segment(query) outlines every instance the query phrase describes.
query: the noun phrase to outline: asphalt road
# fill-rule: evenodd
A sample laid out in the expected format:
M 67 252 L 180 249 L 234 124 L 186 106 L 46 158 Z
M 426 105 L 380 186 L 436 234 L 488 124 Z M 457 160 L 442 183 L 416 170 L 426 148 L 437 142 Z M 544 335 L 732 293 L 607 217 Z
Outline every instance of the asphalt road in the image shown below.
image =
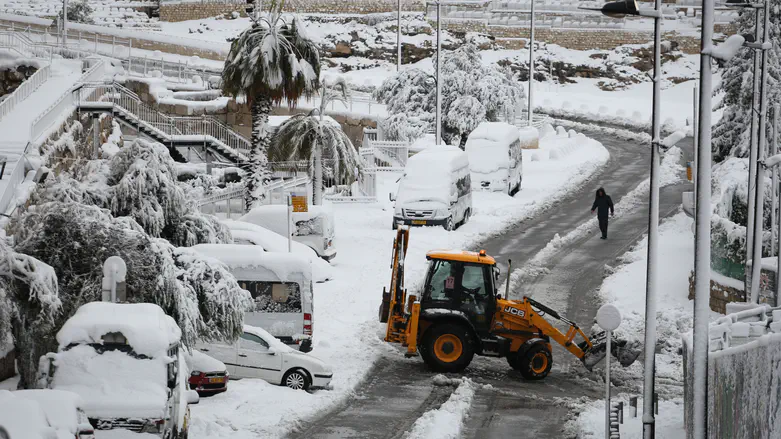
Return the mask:
M 599 398 L 602 392 L 600 381 L 565 350 L 554 345 L 554 366 L 549 376 L 541 382 L 526 382 L 503 359 L 476 357 L 464 374 L 479 384 L 491 386 L 478 386 L 463 436 L 469 438 L 505 438 L 518 436 L 548 438 L 563 438 L 562 428 L 569 417 L 568 399 L 582 397 Z M 352 398 L 322 417 L 303 426 L 288 437 L 295 438 L 401 438 L 422 414 L 439 406 L 452 393 L 453 387 L 434 385 L 433 374 L 425 368 L 421 360 L 389 355 L 379 361 Z M 555 233 L 563 236 L 591 218 L 590 208 L 597 188 L 603 186 L 616 203 L 649 176 L 650 148 L 647 144 L 623 140 L 602 133 L 585 133 L 601 141 L 611 154 L 611 158 L 601 172 L 566 199 L 533 218 L 520 222 L 503 235 L 489 238 L 480 246 L 502 263 L 512 258 L 514 267 L 520 267 L 546 246 Z M 524 283 L 516 294 L 532 296 L 543 303 L 548 299 L 567 307 L 560 310 L 583 327 L 590 327 L 599 305 L 594 293 L 603 280 L 605 265 L 610 265 L 646 232 L 648 216 L 646 202 L 610 224 L 608 241 L 600 240 L 598 230 L 564 247 L 546 263 L 548 271 Z M 677 212 L 683 191 L 692 185 L 680 184 L 662 189 L 660 210 L 662 217 Z M 681 145 L 686 153 L 691 154 L 691 139 L 686 139 Z

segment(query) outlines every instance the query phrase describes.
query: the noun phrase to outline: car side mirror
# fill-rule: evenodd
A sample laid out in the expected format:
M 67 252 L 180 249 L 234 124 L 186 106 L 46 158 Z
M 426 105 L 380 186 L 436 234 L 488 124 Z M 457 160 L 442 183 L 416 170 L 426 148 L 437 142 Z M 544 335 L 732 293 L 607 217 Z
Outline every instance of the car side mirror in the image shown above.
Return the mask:
M 196 390 L 188 390 L 186 393 L 186 400 L 188 405 L 192 405 L 197 404 L 199 403 L 200 397 Z
M 271 347 L 268 350 L 267 354 L 272 356 L 277 354 L 278 352 L 275 348 Z

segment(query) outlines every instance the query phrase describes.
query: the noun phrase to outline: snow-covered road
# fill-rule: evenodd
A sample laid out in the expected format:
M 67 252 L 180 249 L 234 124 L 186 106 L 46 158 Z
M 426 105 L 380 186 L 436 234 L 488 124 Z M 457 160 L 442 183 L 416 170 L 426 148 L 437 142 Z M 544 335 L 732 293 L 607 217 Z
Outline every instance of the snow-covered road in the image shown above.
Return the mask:
M 394 233 L 391 229 L 392 206 L 388 201 L 387 193 L 395 190 L 397 175 L 388 174 L 381 181 L 378 196 L 381 202 L 371 205 L 335 205 L 337 258 L 333 261 L 335 280 L 315 286 L 315 344 L 312 354 L 329 362 L 335 371 L 332 390 L 321 390 L 308 394 L 249 380 L 230 383 L 228 392 L 205 399 L 193 409 L 191 438 L 224 438 L 239 439 L 280 437 L 303 422 L 319 418 L 339 403 L 349 401 L 356 395 L 355 389 L 364 381 L 378 358 L 396 355 L 394 348 L 381 341 L 382 325 L 376 319 L 382 291 L 390 279 L 389 260 Z M 610 155 L 599 143 L 576 138 L 577 146 L 572 153 L 557 160 L 549 160 L 547 150 L 572 141 L 566 136 L 543 143 L 541 151 L 524 151 L 524 188 L 513 198 L 500 194 L 478 193 L 474 195 L 474 214 L 469 223 L 452 233 L 439 228 L 412 229 L 406 267 L 407 288 L 414 292 L 422 281 L 426 265 L 425 252 L 437 248 L 467 248 L 483 240 L 486 236 L 504 231 L 509 225 L 534 214 L 566 193 L 579 187 L 604 165 Z M 418 374 L 427 385 L 431 377 L 420 370 Z M 315 431 L 302 437 L 316 437 Z M 408 418 L 414 421 L 422 412 Z M 423 367 L 416 360 L 413 367 Z M 387 428 L 378 423 L 374 428 Z M 535 153 L 540 160 L 531 160 Z

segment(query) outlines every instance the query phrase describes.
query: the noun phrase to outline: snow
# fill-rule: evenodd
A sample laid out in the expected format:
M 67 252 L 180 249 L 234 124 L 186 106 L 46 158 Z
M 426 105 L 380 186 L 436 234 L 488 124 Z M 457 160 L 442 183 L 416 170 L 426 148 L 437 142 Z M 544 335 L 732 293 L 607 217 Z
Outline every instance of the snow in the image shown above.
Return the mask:
M 311 268 L 307 260 L 296 254 L 274 253 L 266 252 L 255 246 L 251 246 L 232 244 L 199 244 L 191 248 L 204 256 L 225 264 L 234 275 L 242 280 L 250 280 L 242 278 L 242 273 L 253 272 L 258 276 L 261 272 L 270 273 L 278 280 L 284 282 L 301 276 L 305 280 L 311 279 Z
M 171 359 L 163 355 L 157 358 L 139 359 L 118 350 L 107 350 L 101 354 L 91 345 L 77 345 L 66 351 L 60 352 L 54 355 L 54 364 L 56 368 L 51 386 L 53 389 L 70 391 L 80 395 L 84 403 L 83 409 L 90 418 L 98 418 L 135 417 L 149 419 L 164 419 L 168 399 L 167 378 L 167 367 Z
M 82 408 L 84 404 L 80 396 L 74 393 L 64 391 L 35 389 L 33 390 L 21 390 L 13 393 L 17 397 L 32 400 L 39 404 L 45 415 L 49 425 L 58 430 L 75 435 L 77 432 L 79 424 L 88 420 L 84 419 L 79 419 L 78 410 Z
M 128 343 L 136 353 L 150 357 L 155 357 L 166 353 L 170 347 L 179 343 L 181 336 L 181 331 L 173 319 L 165 314 L 159 306 L 153 304 L 143 303 L 126 304 L 102 302 L 92 302 L 81 306 L 71 318 L 67 320 L 57 335 L 57 340 L 61 348 L 65 348 L 73 344 L 102 344 L 102 336 L 112 332 L 119 332 L 126 338 Z
M 234 240 L 241 239 L 247 239 L 260 245 L 265 251 L 279 253 L 288 253 L 288 239 L 281 235 L 260 226 L 245 221 L 225 220 L 220 221 L 231 230 Z M 316 252 L 309 247 L 296 241 L 292 241 L 292 253 L 308 259 L 312 267 L 312 273 L 313 279 L 317 282 L 323 282 L 333 277 L 333 271 L 330 265 L 318 256 Z
M 446 206 L 450 205 L 453 178 L 458 178 L 457 172 L 470 166 L 468 156 L 465 152 L 454 146 L 441 146 L 426 149 L 409 158 L 397 195 L 397 206 L 403 205 L 407 202 L 430 200 L 438 201 Z
M 261 226 L 273 231 L 278 234 L 287 236 L 288 224 L 287 215 L 288 207 L 285 205 L 267 205 L 253 208 L 246 214 L 238 219 L 241 222 L 245 222 Z M 317 218 L 324 222 L 325 229 L 318 233 L 306 233 L 294 229 L 293 236 L 300 236 L 299 233 L 306 235 L 313 234 L 322 234 L 327 238 L 330 234 L 328 229 L 333 222 L 333 214 L 327 206 L 320 206 L 308 205 L 308 212 L 293 212 L 292 217 L 293 223 L 306 222 Z
M 206 372 L 225 372 L 227 369 L 224 363 L 197 350 L 194 349 L 189 352 L 185 351 L 184 356 L 187 366 L 188 371 L 193 372 L 193 371 Z
M 520 133 L 517 127 L 499 122 L 484 122 L 479 125 L 470 135 L 466 143 L 465 149 L 468 155 L 470 171 L 474 173 L 485 174 L 491 174 L 503 169 L 508 171 L 510 164 L 510 149 L 513 144 L 519 142 Z M 505 174 L 499 178 L 506 178 Z M 520 148 L 519 143 L 515 146 Z
M 386 326 L 377 322 L 377 311 L 381 301 L 381 292 L 390 279 L 390 251 L 396 231 L 390 229 L 393 207 L 387 195 L 397 190 L 399 173 L 378 173 L 378 203 L 369 205 L 337 204 L 331 205 L 338 232 L 333 239 L 343 255 L 332 262 L 334 278 L 329 282 L 314 285 L 315 334 L 312 353 L 332 367 L 335 372 L 330 391 L 318 390 L 311 393 L 293 391 L 257 380 L 243 380 L 232 382 L 230 392 L 202 399 L 199 405 L 193 406 L 190 437 L 194 439 L 246 439 L 283 437 L 301 423 L 323 414 L 352 395 L 380 354 L 396 354 L 396 347 L 382 342 Z M 514 198 L 502 193 L 477 192 L 473 194 L 474 214 L 467 224 L 452 232 L 437 227 L 411 228 L 409 247 L 405 263 L 406 285 L 410 293 L 419 291 L 427 267 L 426 252 L 436 248 L 469 249 L 489 235 L 501 232 L 512 224 L 534 215 L 560 200 L 568 192 L 578 188 L 606 163 L 609 157 L 607 150 L 596 141 L 583 141 L 578 151 L 559 161 L 543 161 L 528 163 L 532 150 L 525 151 L 524 187 Z
M 520 135 L 519 129 L 516 126 L 501 122 L 484 122 L 476 127 L 469 136 L 468 145 L 470 140 L 474 139 L 476 140 L 481 139 L 489 142 L 509 145 L 519 139 Z
M 659 414 L 655 417 L 656 437 L 667 439 L 686 439 L 686 434 L 683 423 L 684 403 L 682 398 L 677 398 L 670 400 L 659 400 Z M 595 400 L 584 404 L 575 422 L 577 423 L 576 434 L 579 439 L 600 439 L 605 437 L 605 400 Z M 628 396 L 622 394 L 619 398 L 612 397 L 611 401 L 614 405 L 620 400 L 624 400 L 624 411 L 623 424 L 619 425 L 621 439 L 643 439 L 642 410 L 643 399 L 638 397 L 638 416 L 634 418 L 630 417 L 629 412 Z
M 433 438 L 444 439 L 454 439 L 459 437 L 473 400 L 476 386 L 469 378 L 463 378 L 457 388 L 446 401 L 438 408 L 426 412 L 414 423 L 410 432 L 405 438 L 409 439 L 429 439 Z M 437 375 L 435 381 L 443 375 Z
M 736 34 L 727 38 L 724 42 L 717 45 L 710 50 L 710 55 L 715 58 L 723 61 L 727 61 L 734 57 L 743 46 L 745 39 L 742 35 Z
M 4 390 L 0 390 L 0 426 L 5 427 L 11 439 L 23 438 L 26 439 L 57 439 L 55 430 L 48 425 L 44 412 L 34 400 L 17 398 L 14 392 Z

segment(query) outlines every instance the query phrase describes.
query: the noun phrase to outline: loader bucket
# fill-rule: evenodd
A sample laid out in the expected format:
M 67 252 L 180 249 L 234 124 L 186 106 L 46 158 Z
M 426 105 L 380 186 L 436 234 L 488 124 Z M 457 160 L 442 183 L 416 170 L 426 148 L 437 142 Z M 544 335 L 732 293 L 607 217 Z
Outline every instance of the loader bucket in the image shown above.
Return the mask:
M 611 353 L 619 362 L 623 367 L 627 367 L 636 361 L 641 352 L 639 341 L 629 341 L 616 338 L 614 335 L 611 341 Z M 606 356 L 607 341 L 605 332 L 591 338 L 592 346 L 590 349 L 584 349 L 585 354 L 582 360 L 583 364 L 589 371 Z M 580 347 L 585 348 L 585 343 Z

